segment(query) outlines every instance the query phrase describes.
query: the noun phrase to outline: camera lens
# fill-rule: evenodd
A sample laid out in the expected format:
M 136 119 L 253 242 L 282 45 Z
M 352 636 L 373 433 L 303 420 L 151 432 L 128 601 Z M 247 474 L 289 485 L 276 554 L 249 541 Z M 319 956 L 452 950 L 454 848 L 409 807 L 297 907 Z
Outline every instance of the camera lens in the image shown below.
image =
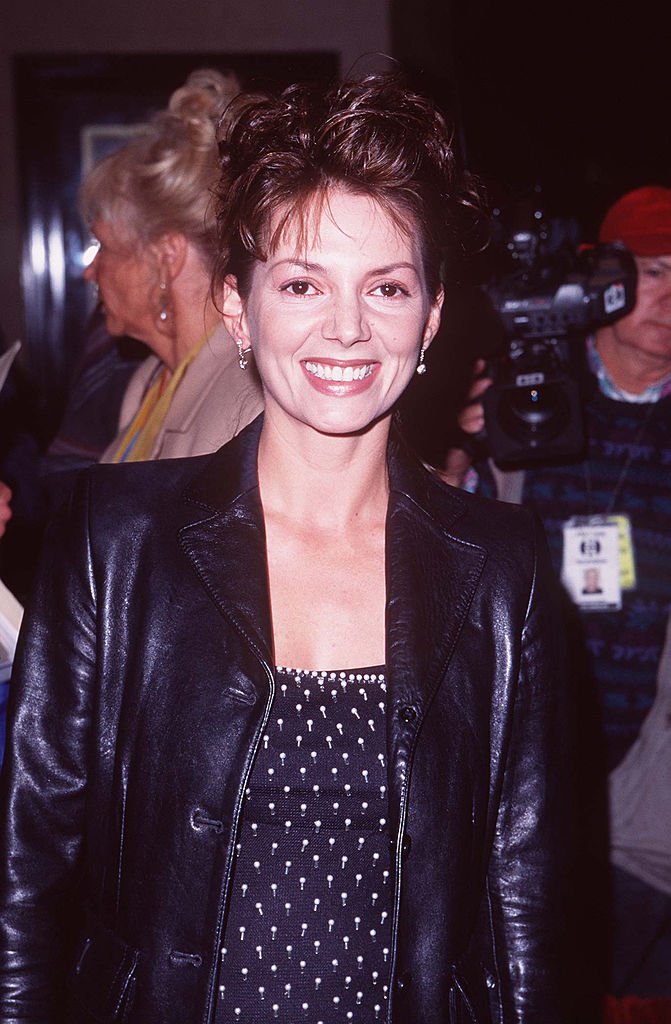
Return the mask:
M 566 426 L 570 412 L 569 402 L 561 385 L 546 383 L 508 389 L 502 393 L 498 413 L 501 426 L 509 436 L 532 447 L 549 441 L 556 437 Z

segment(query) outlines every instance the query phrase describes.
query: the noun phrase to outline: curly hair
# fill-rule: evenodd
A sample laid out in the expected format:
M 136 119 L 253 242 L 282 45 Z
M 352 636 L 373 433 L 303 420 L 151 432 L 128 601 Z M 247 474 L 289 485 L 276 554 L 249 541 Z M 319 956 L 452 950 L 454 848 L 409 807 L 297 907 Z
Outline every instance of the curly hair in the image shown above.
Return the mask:
M 464 212 L 477 220 L 483 211 L 482 193 L 476 181 L 464 170 L 455 153 L 452 129 L 434 103 L 407 88 L 402 78 L 395 74 L 373 74 L 359 80 L 336 84 L 325 90 L 314 85 L 292 85 L 278 95 L 243 95 L 233 101 L 220 131 L 221 176 L 216 194 L 219 247 L 213 281 L 215 291 L 229 274 L 236 277 L 241 295 L 247 294 L 252 263 L 266 260 L 289 223 L 298 223 L 299 239 L 304 238 L 308 208 L 325 201 L 329 188 L 336 187 L 367 196 L 382 206 L 405 233 L 419 229 L 427 285 L 434 295 L 438 290 L 445 261 L 462 253 L 466 234 Z
M 172 231 L 180 232 L 195 244 L 208 271 L 212 270 L 217 254 L 217 228 L 211 193 L 219 178 L 219 161 L 215 134 L 223 113 L 240 89 L 239 83 L 233 74 L 223 74 L 215 69 L 202 68 L 192 72 L 184 84 L 173 93 L 166 108 L 155 115 L 146 129 L 134 139 L 99 162 L 86 177 L 80 189 L 80 210 L 88 225 L 99 219 L 121 226 L 131 242 L 142 245 Z

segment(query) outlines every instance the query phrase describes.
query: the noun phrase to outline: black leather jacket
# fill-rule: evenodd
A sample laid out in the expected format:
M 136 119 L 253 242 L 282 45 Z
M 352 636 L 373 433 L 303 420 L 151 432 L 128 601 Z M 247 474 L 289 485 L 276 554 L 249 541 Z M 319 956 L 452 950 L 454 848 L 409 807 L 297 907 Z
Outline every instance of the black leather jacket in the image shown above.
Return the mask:
M 11 698 L 12 729 L 2 782 L 0 1021 L 39 1024 L 125 1021 L 131 1024 L 205 1024 L 212 1019 L 223 922 L 244 788 L 273 694 L 274 676 L 263 523 L 256 474 L 259 420 L 213 456 L 87 471 L 47 547 L 37 592 L 22 634 Z M 565 789 L 561 769 L 562 684 L 549 569 L 535 523 L 526 511 L 454 491 L 434 479 L 392 439 L 389 451 L 391 493 L 387 529 L 387 627 L 389 818 L 396 841 L 393 976 L 388 1021 L 409 1024 L 561 1021 L 557 947 L 564 890 Z

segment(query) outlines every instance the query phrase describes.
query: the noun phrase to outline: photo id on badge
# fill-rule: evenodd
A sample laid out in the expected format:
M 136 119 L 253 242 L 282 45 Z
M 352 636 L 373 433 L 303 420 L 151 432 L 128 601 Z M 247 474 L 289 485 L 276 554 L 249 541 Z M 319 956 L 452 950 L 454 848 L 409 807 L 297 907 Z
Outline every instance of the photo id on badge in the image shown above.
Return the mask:
M 584 611 L 604 611 L 619 610 L 621 606 L 620 549 L 618 523 L 605 516 L 574 517 L 565 523 L 563 529 L 563 547 L 562 580 L 573 601 Z

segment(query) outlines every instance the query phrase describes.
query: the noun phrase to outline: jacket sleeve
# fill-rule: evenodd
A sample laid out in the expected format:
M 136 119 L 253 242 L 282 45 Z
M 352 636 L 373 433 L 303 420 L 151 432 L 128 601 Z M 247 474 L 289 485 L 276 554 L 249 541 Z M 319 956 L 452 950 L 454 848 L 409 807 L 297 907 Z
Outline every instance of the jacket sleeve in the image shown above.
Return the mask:
M 536 525 L 536 558 L 526 616 L 519 641 L 519 663 L 511 692 L 500 796 L 488 881 L 489 924 L 498 974 L 505 973 L 497 988 L 504 995 L 503 1020 L 528 1024 L 565 1024 L 568 1020 L 565 948 L 568 898 L 568 875 L 573 848 L 568 814 L 571 778 L 562 634 L 559 610 L 559 585 L 551 567 L 541 526 Z
M 92 691 L 96 668 L 95 586 L 87 540 L 87 479 L 80 481 L 71 500 L 48 529 L 35 593 L 25 613 L 10 689 L 8 737 L 0 789 L 0 1021 L 49 1024 L 58 1020 L 59 993 L 70 957 L 69 934 L 77 925 L 73 895 L 77 886 L 85 814 Z

